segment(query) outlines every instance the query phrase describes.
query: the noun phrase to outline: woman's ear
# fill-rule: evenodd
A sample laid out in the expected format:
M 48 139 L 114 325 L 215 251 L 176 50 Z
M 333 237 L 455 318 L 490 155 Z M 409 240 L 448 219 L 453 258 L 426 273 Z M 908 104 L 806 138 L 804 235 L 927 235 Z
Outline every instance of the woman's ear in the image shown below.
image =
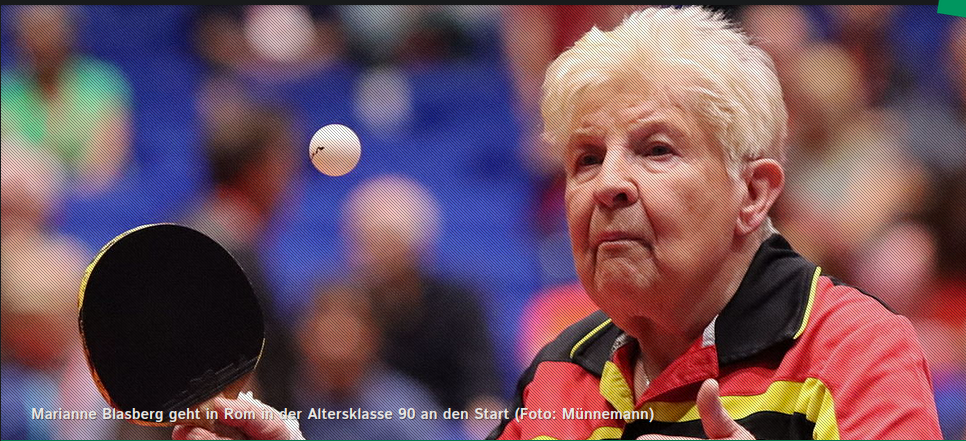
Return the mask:
M 750 161 L 745 168 L 742 178 L 747 190 L 741 204 L 738 218 L 736 222 L 736 233 L 743 236 L 751 233 L 757 230 L 767 217 L 772 206 L 784 188 L 784 172 L 780 163 L 773 159 L 764 158 Z

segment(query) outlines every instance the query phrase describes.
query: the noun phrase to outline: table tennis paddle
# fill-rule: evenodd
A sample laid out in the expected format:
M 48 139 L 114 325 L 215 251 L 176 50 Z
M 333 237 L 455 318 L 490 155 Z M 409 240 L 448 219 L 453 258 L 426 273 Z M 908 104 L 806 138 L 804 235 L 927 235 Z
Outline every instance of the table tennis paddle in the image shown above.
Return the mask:
M 79 330 L 94 381 L 108 403 L 117 411 L 130 412 L 132 422 L 152 426 L 182 424 L 197 425 L 228 437 L 241 438 L 241 431 L 206 417 L 206 402 L 218 396 L 236 398 L 257 365 L 265 342 L 262 311 L 248 278 L 230 253 L 215 241 L 202 233 L 182 225 L 163 223 L 142 226 L 122 233 L 104 246 L 86 270 L 78 296 Z M 182 418 L 170 412 L 200 409 L 196 417 Z M 134 414 L 139 411 L 158 411 L 162 414 Z

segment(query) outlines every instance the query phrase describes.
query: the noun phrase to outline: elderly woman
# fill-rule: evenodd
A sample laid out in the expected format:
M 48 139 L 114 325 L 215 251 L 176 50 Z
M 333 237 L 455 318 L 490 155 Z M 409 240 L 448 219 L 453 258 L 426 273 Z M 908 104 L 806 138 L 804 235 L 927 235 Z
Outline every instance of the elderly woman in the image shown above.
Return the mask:
M 822 273 L 821 268 L 799 256 L 772 226 L 767 214 L 784 186 L 783 162 L 787 115 L 781 89 L 770 58 L 724 18 L 700 7 L 646 9 L 631 15 L 609 33 L 594 28 L 548 67 L 542 109 L 547 141 L 558 148 L 566 163 L 566 208 L 576 268 L 587 294 L 602 309 L 568 328 L 542 350 L 519 381 L 515 405 L 490 437 L 505 439 L 559 438 L 567 439 L 703 437 L 716 438 L 941 438 L 926 364 L 910 321 L 889 311 L 875 299 Z
M 926 365 L 910 321 L 889 311 L 875 299 L 832 278 L 793 251 L 772 226 L 767 214 L 784 187 L 783 159 L 788 117 L 772 60 L 722 17 L 698 7 L 648 9 L 634 14 L 609 33 L 593 29 L 549 66 L 544 86 L 543 114 L 547 141 L 558 147 L 566 162 L 566 206 L 575 263 L 584 288 L 601 310 L 572 326 L 543 349 L 519 383 L 516 417 L 504 421 L 490 436 L 511 439 L 548 437 L 578 439 L 682 436 L 720 438 L 941 438 Z

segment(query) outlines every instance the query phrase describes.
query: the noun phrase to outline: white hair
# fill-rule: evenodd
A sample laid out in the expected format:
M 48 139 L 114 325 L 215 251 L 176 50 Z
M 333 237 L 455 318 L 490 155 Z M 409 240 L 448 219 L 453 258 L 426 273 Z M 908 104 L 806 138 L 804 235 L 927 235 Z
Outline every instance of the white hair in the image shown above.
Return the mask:
M 542 106 L 545 140 L 555 146 L 565 146 L 576 123 L 575 119 L 585 96 L 611 92 L 617 87 L 636 87 L 639 92 L 660 94 L 678 104 L 687 106 L 702 119 L 703 126 L 726 153 L 729 173 L 736 178 L 742 160 L 768 157 L 784 162 L 784 146 L 787 133 L 787 111 L 772 59 L 761 48 L 751 45 L 749 37 L 721 14 L 698 6 L 678 8 L 651 8 L 633 13 L 611 31 L 606 32 L 594 27 L 549 66 L 543 87 L 544 95 Z

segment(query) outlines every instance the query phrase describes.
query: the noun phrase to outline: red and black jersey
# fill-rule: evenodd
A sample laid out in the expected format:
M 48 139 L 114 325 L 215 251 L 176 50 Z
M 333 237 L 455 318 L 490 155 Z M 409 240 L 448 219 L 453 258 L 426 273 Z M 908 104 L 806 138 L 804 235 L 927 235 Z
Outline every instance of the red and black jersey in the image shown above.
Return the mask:
M 718 379 L 723 406 L 735 420 L 759 439 L 941 439 L 929 372 L 914 329 L 906 318 L 893 313 L 876 299 L 821 273 L 821 269 L 794 252 L 782 236 L 775 234 L 761 245 L 735 295 L 692 346 L 653 380 L 641 399 L 636 400 L 631 385 L 636 342 L 599 311 L 568 328 L 542 349 L 518 383 L 514 410 L 489 436 L 501 439 L 579 439 L 634 438 L 648 433 L 705 438 L 694 400 L 701 383 L 708 378 Z

